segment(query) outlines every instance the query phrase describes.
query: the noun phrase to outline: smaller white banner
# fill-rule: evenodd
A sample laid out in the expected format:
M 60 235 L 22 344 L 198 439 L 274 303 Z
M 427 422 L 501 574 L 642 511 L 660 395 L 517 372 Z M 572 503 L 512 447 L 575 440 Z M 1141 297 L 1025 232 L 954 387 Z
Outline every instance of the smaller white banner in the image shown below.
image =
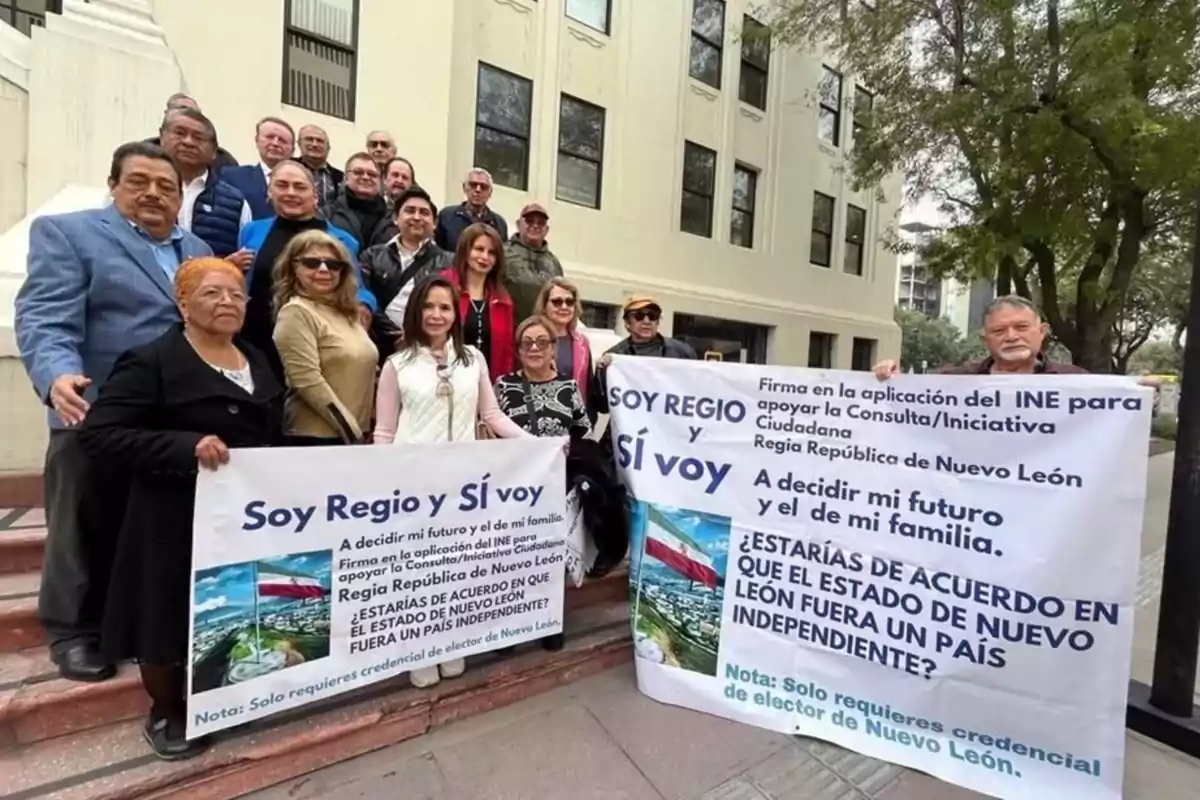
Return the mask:
M 187 736 L 193 738 L 358 688 L 411 670 L 561 633 L 565 567 L 565 465 L 561 439 L 523 439 L 419 446 L 274 449 L 234 451 L 229 464 L 216 472 L 202 471 L 197 487 L 194 533 Z

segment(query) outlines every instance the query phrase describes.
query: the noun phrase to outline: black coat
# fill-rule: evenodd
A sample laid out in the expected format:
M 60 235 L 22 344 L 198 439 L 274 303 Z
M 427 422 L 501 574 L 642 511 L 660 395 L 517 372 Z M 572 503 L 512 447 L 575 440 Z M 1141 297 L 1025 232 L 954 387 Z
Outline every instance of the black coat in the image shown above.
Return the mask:
M 591 536 L 599 554 L 612 565 L 618 562 L 625 556 L 628 547 L 629 509 L 626 490 L 617 477 L 613 459 L 604 444 L 589 439 L 571 440 L 566 466 L 568 491 L 573 488 L 578 493 L 585 526 Z
M 442 250 L 430 239 L 417 253 L 407 270 L 403 268 L 397 245 L 393 242 L 372 246 L 360 254 L 363 285 L 373 293 L 377 302 L 377 310 L 374 314 L 370 334 L 379 351 L 380 365 L 394 352 L 401 333 L 400 328 L 385 313 L 388 306 L 407 285 L 414 287 L 430 276 L 438 274 L 452 265 L 453 255 Z
M 254 384 L 253 396 L 202 360 L 177 326 L 154 342 L 121 355 L 79 432 L 81 445 L 102 470 L 106 465 L 130 471 L 132 479 L 128 502 L 118 539 L 102 629 L 101 646 L 106 656 L 114 660 L 137 659 L 156 664 L 185 662 L 188 653 L 193 513 L 198 464 L 194 448 L 205 435 L 215 435 L 231 448 L 268 447 L 281 441 L 284 392 L 261 353 L 243 342 L 238 343 L 250 366 Z

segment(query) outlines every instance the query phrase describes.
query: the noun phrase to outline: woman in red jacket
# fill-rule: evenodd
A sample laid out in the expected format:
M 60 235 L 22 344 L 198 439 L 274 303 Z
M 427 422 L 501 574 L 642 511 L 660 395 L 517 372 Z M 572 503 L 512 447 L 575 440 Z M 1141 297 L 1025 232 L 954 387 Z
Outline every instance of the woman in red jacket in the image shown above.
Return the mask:
M 467 227 L 459 237 L 452 267 L 442 273 L 460 292 L 460 317 L 463 321 L 463 343 L 474 346 L 484 354 L 490 375 L 504 375 L 515 370 L 514 332 L 516 324 L 513 301 L 504 288 L 504 266 L 502 241 L 497 231 L 488 224 L 476 223 Z

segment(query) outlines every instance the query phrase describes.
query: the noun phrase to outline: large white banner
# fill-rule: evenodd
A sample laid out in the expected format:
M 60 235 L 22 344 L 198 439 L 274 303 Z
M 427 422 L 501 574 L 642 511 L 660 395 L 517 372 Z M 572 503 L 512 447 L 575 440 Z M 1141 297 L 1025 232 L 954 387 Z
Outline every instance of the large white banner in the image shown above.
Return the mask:
M 564 584 L 564 440 L 524 439 L 420 446 L 302 448 L 234 451 L 228 466 L 214 472 L 202 471 L 197 487 L 194 535 L 187 736 L 191 738 L 351 690 L 410 670 L 561 633 Z
M 881 384 L 870 374 L 617 357 L 607 373 L 617 459 L 635 502 L 631 576 L 636 586 L 633 614 L 638 686 L 652 698 L 787 733 L 818 737 L 994 796 L 1024 800 L 1121 797 L 1125 715 L 1152 392 L 1115 377 L 1035 376 L 1026 378 L 901 376 Z

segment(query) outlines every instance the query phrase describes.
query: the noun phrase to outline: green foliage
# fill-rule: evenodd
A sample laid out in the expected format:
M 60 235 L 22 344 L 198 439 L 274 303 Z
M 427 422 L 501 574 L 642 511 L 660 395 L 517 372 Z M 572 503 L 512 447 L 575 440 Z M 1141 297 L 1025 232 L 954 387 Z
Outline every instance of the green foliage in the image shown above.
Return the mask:
M 905 372 L 931 372 L 943 366 L 960 364 L 972 357 L 972 347 L 950 321 L 944 318 L 931 318 L 920 312 L 896 307 L 895 320 L 902 330 L 901 367 Z
M 1177 437 L 1178 421 L 1177 417 L 1164 415 L 1153 418 L 1151 426 L 1151 435 L 1157 438 L 1175 441 Z
M 1130 358 L 1127 372 L 1138 375 L 1144 374 L 1157 375 L 1180 375 L 1182 370 L 1182 355 L 1171 343 L 1163 341 L 1149 341 Z
M 825 48 L 844 73 L 877 94 L 874 109 L 848 158 L 857 185 L 876 185 L 897 172 L 903 173 L 914 197 L 935 196 L 952 220 L 929 258 L 941 274 L 995 279 L 999 293 L 1015 292 L 1038 301 L 1057 341 L 1070 350 L 1074 361 L 1097 373 L 1114 369 L 1113 346 L 1130 356 L 1131 324 L 1126 308 L 1132 294 L 1139 305 L 1137 274 L 1148 269 L 1144 254 L 1183 243 L 1194 191 L 1200 184 L 1200 49 L 1197 45 L 1198 5 L 1194 0 L 919 0 L 869 3 L 848 0 L 782 0 L 771 24 L 775 43 Z

